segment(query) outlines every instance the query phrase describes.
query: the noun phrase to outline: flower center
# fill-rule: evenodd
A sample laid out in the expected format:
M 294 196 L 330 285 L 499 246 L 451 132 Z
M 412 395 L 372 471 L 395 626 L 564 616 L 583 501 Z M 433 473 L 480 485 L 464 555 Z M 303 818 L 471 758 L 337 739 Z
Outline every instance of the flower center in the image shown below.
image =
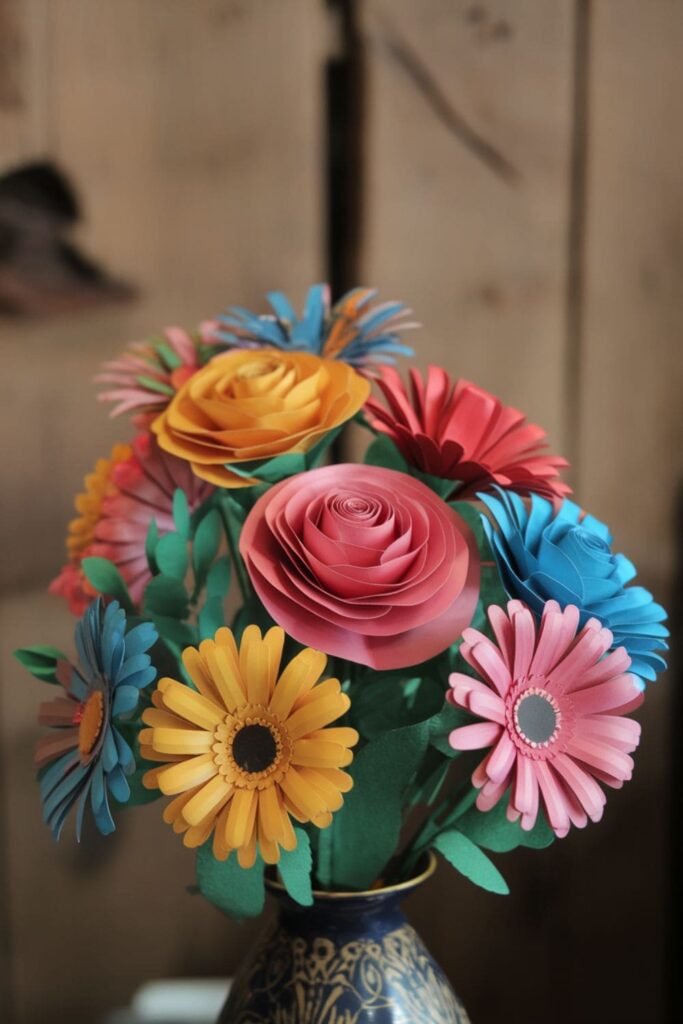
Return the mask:
M 89 755 L 95 747 L 100 734 L 104 718 L 104 697 L 102 691 L 94 691 L 86 702 L 81 705 L 76 717 L 76 722 L 79 726 L 78 744 L 81 755 Z
M 268 358 L 255 359 L 239 367 L 236 374 L 237 378 L 241 380 L 249 380 L 261 377 L 280 369 L 280 364 L 275 360 Z
M 252 773 L 264 771 L 272 765 L 277 755 L 277 746 L 276 741 L 270 729 L 266 726 L 258 724 L 246 725 L 237 732 L 232 745 L 232 753 L 234 760 L 238 767 L 247 772 Z
M 547 746 L 557 738 L 561 717 L 559 706 L 552 696 L 545 690 L 534 688 L 523 692 L 515 703 L 513 711 L 515 729 L 520 738 L 532 747 Z

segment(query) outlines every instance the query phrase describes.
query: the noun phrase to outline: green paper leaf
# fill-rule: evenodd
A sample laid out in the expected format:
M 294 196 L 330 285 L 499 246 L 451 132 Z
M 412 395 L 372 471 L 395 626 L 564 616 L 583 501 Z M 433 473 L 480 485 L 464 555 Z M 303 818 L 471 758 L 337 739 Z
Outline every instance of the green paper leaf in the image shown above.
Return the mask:
M 126 585 L 117 567 L 107 559 L 99 557 L 87 557 L 82 560 L 82 567 L 88 581 L 103 595 L 110 596 L 119 601 L 122 608 L 127 612 L 134 612 L 134 606 Z
M 226 468 L 237 475 L 245 479 L 252 478 L 257 479 L 259 484 L 264 483 L 273 484 L 318 465 L 329 447 L 340 433 L 341 426 L 324 435 L 312 449 L 305 453 L 290 453 L 267 460 L 227 464 Z
M 191 518 L 186 495 L 181 488 L 177 488 L 174 493 L 173 500 L 173 518 L 177 533 L 186 541 L 190 538 L 190 534 Z
M 455 758 L 461 755 L 461 751 L 453 749 L 448 742 L 448 738 L 452 730 L 461 726 L 472 723 L 474 720 L 471 714 L 446 702 L 440 712 L 431 719 L 431 731 L 430 742 L 433 747 L 448 758 Z
M 150 391 L 171 397 L 175 396 L 176 392 L 174 388 L 152 377 L 145 375 L 141 375 L 136 378 L 138 384 Z
M 182 582 L 172 577 L 162 574 L 150 580 L 145 589 L 144 596 L 144 606 L 145 612 L 153 617 L 160 616 L 166 616 L 177 619 L 185 619 L 188 614 L 188 596 Z
M 156 546 L 155 556 L 160 573 L 180 581 L 184 580 L 187 571 L 188 559 L 186 542 L 176 533 L 168 533 L 161 537 Z
M 182 649 L 189 646 L 197 646 L 198 641 L 197 628 L 189 623 L 178 620 L 170 616 L 156 615 L 154 618 L 154 623 L 162 639 L 176 644 Z
M 179 355 L 176 353 L 166 341 L 161 340 L 154 343 L 154 347 L 160 359 L 168 370 L 173 370 L 178 369 L 183 366 L 183 362 Z
M 198 592 L 202 589 L 210 567 L 217 553 L 221 538 L 221 518 L 217 509 L 212 509 L 200 522 L 195 532 L 192 551 L 192 559 L 195 578 L 196 591 Z
M 491 892 L 499 894 L 509 894 L 509 889 L 502 875 L 482 850 L 466 836 L 456 829 L 449 829 L 436 837 L 433 844 L 436 849 L 446 858 L 453 867 L 475 884 Z
M 198 618 L 200 640 L 208 639 L 212 639 L 219 628 L 225 625 L 225 621 L 224 606 L 222 598 L 216 597 L 208 598 L 200 612 Z
M 367 448 L 364 458 L 365 465 L 382 467 L 409 474 L 410 472 L 408 465 L 396 446 L 385 433 L 379 433 Z
M 58 660 L 68 661 L 67 657 L 58 649 L 50 645 L 35 645 L 30 647 L 18 649 L 13 652 L 15 657 L 33 676 L 41 681 L 54 684 L 58 684 L 55 674 L 56 664 Z
M 529 831 L 523 830 L 518 822 L 510 822 L 506 817 L 507 799 L 501 799 L 489 812 L 483 812 L 474 807 L 470 808 L 457 822 L 457 829 L 479 846 L 494 852 L 507 852 L 521 846 L 539 849 L 549 846 L 555 839 L 554 833 L 540 813 L 533 829 Z
M 404 795 L 424 754 L 429 739 L 430 727 L 428 722 L 421 722 L 414 725 L 385 732 L 361 749 L 348 769 L 354 780 L 354 787 L 346 796 L 344 805 L 336 815 L 330 828 L 334 828 L 334 846 L 332 872 L 334 885 L 361 891 L 367 889 L 376 881 L 396 850 L 401 829 Z
M 152 518 L 148 528 L 145 545 L 145 552 L 149 568 L 152 575 L 157 575 L 158 571 L 158 567 L 155 556 L 156 547 L 159 540 L 159 533 L 156 519 Z
M 297 847 L 291 851 L 282 851 L 279 866 L 280 875 L 288 893 L 293 900 L 303 906 L 311 906 L 313 902 L 311 879 L 312 860 L 309 836 L 302 828 L 294 828 L 297 839 Z
M 206 584 L 206 590 L 207 598 L 224 598 L 227 594 L 230 586 L 231 576 L 231 562 L 228 555 L 224 555 L 211 566 L 207 575 Z
M 258 916 L 263 908 L 265 900 L 265 890 L 263 877 L 264 866 L 259 856 L 254 866 L 250 869 L 240 868 L 235 852 L 224 862 L 218 861 L 213 857 L 211 838 L 197 851 L 196 864 L 197 879 L 200 893 L 222 912 L 238 920 Z

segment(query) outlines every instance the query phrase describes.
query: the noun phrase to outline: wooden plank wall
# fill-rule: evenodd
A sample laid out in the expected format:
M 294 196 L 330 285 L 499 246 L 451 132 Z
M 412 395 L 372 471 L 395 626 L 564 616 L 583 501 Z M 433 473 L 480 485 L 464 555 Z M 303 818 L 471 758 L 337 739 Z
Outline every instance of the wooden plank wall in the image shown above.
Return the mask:
M 611 524 L 617 541 L 640 565 L 645 583 L 664 595 L 672 587 L 674 496 L 681 483 L 683 290 L 683 143 L 677 130 L 683 106 L 683 4 L 669 0 L 359 0 L 348 6 L 360 104 L 362 206 L 355 263 L 359 279 L 411 304 L 425 328 L 414 338 L 421 366 L 432 360 L 491 389 L 548 428 L 553 447 L 573 458 L 572 480 L 582 504 Z M 142 290 L 136 304 L 40 324 L 1 324 L 3 437 L 23 426 L 21 453 L 8 452 L 3 512 L 3 651 L 39 635 L 59 640 L 69 630 L 68 619 L 39 589 L 58 563 L 64 519 L 84 469 L 117 434 L 93 401 L 89 381 L 99 361 L 126 340 L 170 320 L 189 324 L 231 300 L 255 305 L 276 284 L 299 300 L 307 284 L 324 276 L 325 189 L 323 68 L 331 14 L 323 0 L 127 0 L 95 5 L 83 0 L 0 0 L 0 43 L 7 55 L 0 77 L 0 166 L 41 153 L 57 158 L 81 188 L 88 216 L 82 243 Z M 671 698 L 663 679 L 643 710 L 645 736 L 634 783 L 611 798 L 605 822 L 540 854 L 526 851 L 500 859 L 514 894 L 506 900 L 480 893 L 450 871 L 412 906 L 414 917 L 459 988 L 476 1022 L 664 1021 L 668 732 Z M 180 892 L 191 866 L 152 812 L 127 818 L 118 840 L 76 852 L 64 843 L 56 853 L 35 819 L 36 799 L 29 760 L 37 694 L 29 681 L 23 689 L 3 652 L 1 821 L 11 898 L 1 903 L 12 941 L 11 973 L 17 1024 L 38 1024 L 51 1000 L 75 1024 L 124 999 L 140 980 L 159 974 L 232 970 L 246 936 Z M 102 971 L 102 944 L 117 951 L 110 972 Z M 49 481 L 50 501 L 34 501 L 43 481 Z M 69 950 L 82 958 L 76 975 Z M 124 899 L 136 912 L 121 916 Z
M 46 156 L 58 162 L 77 186 L 87 213 L 78 243 L 140 290 L 138 302 L 32 323 L 5 320 L 0 326 L 3 371 L 0 386 L 0 431 L 3 438 L 2 675 L 0 734 L 2 809 L 0 832 L 8 871 L 0 873 L 0 929 L 9 934 L 13 1010 L 0 1009 L 2 1024 L 37 1024 L 48 1019 L 93 1024 L 104 1009 L 126 1004 L 133 990 L 145 979 L 172 974 L 229 973 L 238 959 L 251 930 L 230 923 L 183 890 L 193 879 L 192 859 L 162 824 L 158 807 L 123 819 L 111 845 L 89 840 L 80 850 L 66 836 L 56 849 L 42 824 L 31 762 L 39 689 L 12 664 L 11 648 L 43 638 L 67 645 L 74 625 L 60 604 L 42 591 L 62 559 L 64 526 L 84 473 L 124 430 L 95 399 L 91 379 L 101 361 L 135 338 L 174 322 L 190 326 L 237 300 L 256 306 L 275 282 L 296 296 L 321 275 L 323 247 L 325 12 L 316 0 L 262 0 L 255 4 L 234 0 L 123 0 L 103 4 L 77 0 L 0 0 L 0 23 L 8 58 L 0 84 L 0 167 L 4 170 L 20 160 Z

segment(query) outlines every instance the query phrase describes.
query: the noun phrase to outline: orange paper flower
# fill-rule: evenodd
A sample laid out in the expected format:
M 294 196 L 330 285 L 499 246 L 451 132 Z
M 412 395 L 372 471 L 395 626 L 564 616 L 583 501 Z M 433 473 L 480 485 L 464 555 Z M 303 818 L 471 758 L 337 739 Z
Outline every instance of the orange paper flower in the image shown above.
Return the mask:
M 249 486 L 259 482 L 253 463 L 265 462 L 281 455 L 307 453 L 328 433 L 349 420 L 362 406 L 369 394 L 370 384 L 347 364 L 303 352 L 285 353 L 275 350 L 248 351 L 238 350 L 218 357 L 191 377 L 152 426 L 161 447 L 172 454 L 189 461 L 198 476 L 220 487 L 234 488 Z

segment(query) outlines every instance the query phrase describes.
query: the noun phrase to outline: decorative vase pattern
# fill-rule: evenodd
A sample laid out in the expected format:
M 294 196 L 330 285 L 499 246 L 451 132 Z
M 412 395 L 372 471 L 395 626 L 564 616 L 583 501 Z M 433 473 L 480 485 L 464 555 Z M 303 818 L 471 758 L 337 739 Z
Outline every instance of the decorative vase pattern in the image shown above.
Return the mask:
M 469 1018 L 447 979 L 413 927 L 406 920 L 399 903 L 434 871 L 433 862 L 422 876 L 402 885 L 361 894 L 316 894 L 313 907 L 304 908 L 291 901 L 278 884 L 268 883 L 280 904 L 278 920 L 269 927 L 236 976 L 232 990 L 218 1024 L 469 1024 Z

